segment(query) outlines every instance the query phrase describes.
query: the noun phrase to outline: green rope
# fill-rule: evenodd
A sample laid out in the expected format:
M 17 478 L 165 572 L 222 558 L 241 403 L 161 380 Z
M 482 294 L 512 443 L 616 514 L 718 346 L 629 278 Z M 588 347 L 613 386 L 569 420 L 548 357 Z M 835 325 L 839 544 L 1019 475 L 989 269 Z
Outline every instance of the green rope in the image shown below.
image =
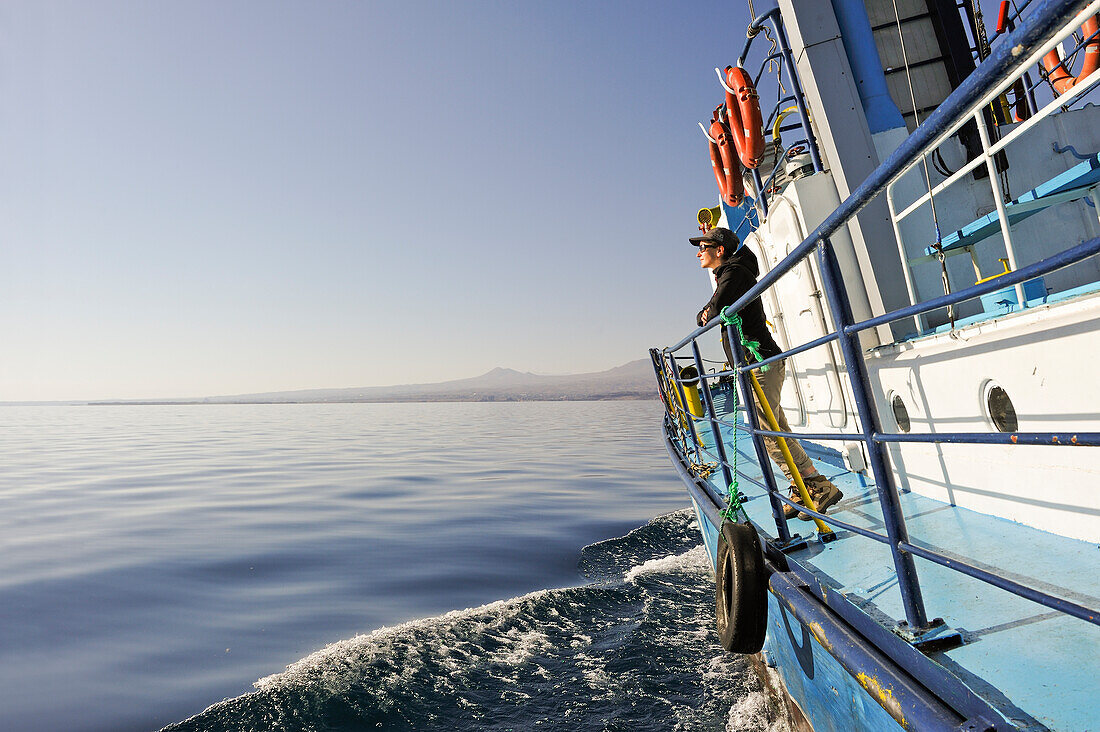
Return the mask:
M 725 518 L 737 522 L 737 513 L 742 510 L 742 503 L 744 496 L 738 491 L 738 452 L 737 445 L 739 430 L 737 426 L 738 404 L 738 393 L 735 385 L 731 390 L 733 397 L 733 403 L 734 425 L 732 445 L 732 481 L 728 487 L 727 494 L 727 507 L 719 513 Z
M 735 386 L 732 390 L 734 401 L 733 413 L 735 417 L 735 424 L 733 436 L 733 457 L 732 464 L 733 480 L 728 489 L 727 502 L 727 508 L 721 512 L 723 517 L 734 520 L 738 511 L 742 511 L 742 503 L 744 496 L 738 489 L 738 475 L 737 464 L 738 460 L 737 441 L 739 430 L 736 426 L 738 399 L 738 392 Z M 757 362 L 764 360 L 760 347 L 759 341 L 747 340 L 743 332 L 742 319 L 737 312 L 727 314 L 728 306 L 721 310 L 719 317 L 721 322 L 725 326 L 735 326 L 742 346 Z M 762 367 L 758 370 L 762 373 L 769 369 L 770 365 Z
M 756 361 L 763 361 L 764 359 L 760 351 L 760 342 L 747 340 L 744 335 L 742 327 L 742 321 L 739 313 L 734 313 L 727 315 L 726 311 L 730 306 L 726 306 L 720 313 L 720 320 L 724 326 L 728 326 L 732 325 L 736 326 L 741 345 L 747 352 L 751 354 Z M 769 366 L 765 366 L 760 369 L 761 373 L 767 370 Z

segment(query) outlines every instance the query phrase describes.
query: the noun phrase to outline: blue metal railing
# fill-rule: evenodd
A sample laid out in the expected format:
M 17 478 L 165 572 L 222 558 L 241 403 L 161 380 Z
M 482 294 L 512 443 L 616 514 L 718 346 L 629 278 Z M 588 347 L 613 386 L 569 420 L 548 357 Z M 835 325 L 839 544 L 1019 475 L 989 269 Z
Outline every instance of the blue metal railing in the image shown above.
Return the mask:
M 667 410 L 666 425 L 670 435 L 678 431 L 676 421 L 687 426 L 680 442 L 681 456 L 702 460 L 705 451 L 689 413 L 682 379 L 676 369 L 674 353 L 690 343 L 706 419 L 727 486 L 732 479 L 720 427 L 729 426 L 750 433 L 764 477 L 781 546 L 793 542 L 781 509 L 789 504 L 813 517 L 890 546 L 908 627 L 918 634 L 930 628 L 913 557 L 918 556 L 1066 614 L 1100 625 L 1100 612 L 1026 586 L 1007 577 L 917 545 L 910 540 L 884 445 L 903 442 L 1086 446 L 1100 446 L 1100 433 L 956 433 L 890 434 L 882 431 L 859 339 L 859 332 L 1006 288 L 1068 266 L 1100 253 L 1100 237 L 1087 241 L 993 280 L 857 322 L 852 316 L 849 300 L 830 237 L 908 168 L 912 162 L 934 150 L 944 132 L 960 126 L 980 108 L 976 103 L 1006 80 L 1021 74 L 1030 57 L 1057 34 L 1067 21 L 1088 7 L 1088 0 L 1035 0 L 1033 11 L 937 109 L 931 116 L 804 240 L 728 309 L 738 312 L 815 251 L 835 332 L 759 362 L 748 364 L 735 328 L 727 325 L 725 335 L 732 347 L 735 362 L 731 371 L 705 374 L 696 339 L 719 325 L 718 317 L 667 349 L 650 351 Z M 859 433 L 802 434 L 761 429 L 754 409 L 745 409 L 746 427 L 717 418 L 709 381 L 734 375 L 744 395 L 751 395 L 750 373 L 773 362 L 834 341 L 839 343 L 848 374 L 859 425 Z M 882 513 L 886 535 L 840 521 L 792 502 L 777 489 L 762 437 L 766 436 L 829 440 L 860 440 L 866 450 Z M 808 122 L 778 10 L 773 10 L 752 21 L 756 28 L 771 19 L 782 55 L 788 67 L 807 134 Z
M 775 166 L 767 180 L 763 179 L 758 169 L 751 169 L 756 195 L 756 202 L 761 219 L 768 215 L 767 193 L 789 152 L 792 148 L 805 145 L 810 156 L 814 172 L 821 172 L 823 168 L 818 146 L 812 128 L 806 106 L 803 92 L 780 13 L 779 8 L 775 8 L 757 17 L 750 25 L 748 36 L 735 65 L 744 68 L 745 61 L 755 38 L 768 22 L 775 34 L 775 49 L 760 62 L 759 69 L 753 78 L 757 87 L 769 64 L 775 61 L 780 62 L 777 83 L 781 81 L 785 70 L 792 92 L 778 99 L 767 118 L 766 129 L 770 129 L 772 123 L 787 104 L 793 103 L 797 110 L 799 118 L 799 126 L 784 129 L 802 129 L 803 136 L 775 150 Z M 736 225 L 730 228 L 736 230 Z

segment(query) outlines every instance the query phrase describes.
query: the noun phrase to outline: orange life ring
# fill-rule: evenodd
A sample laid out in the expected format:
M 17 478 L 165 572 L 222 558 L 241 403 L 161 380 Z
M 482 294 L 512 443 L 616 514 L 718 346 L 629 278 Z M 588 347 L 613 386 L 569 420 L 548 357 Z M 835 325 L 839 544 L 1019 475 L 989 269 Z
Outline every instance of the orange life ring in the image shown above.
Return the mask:
M 732 207 L 739 206 L 743 200 L 744 190 L 740 164 L 735 153 L 734 139 L 721 114 L 721 106 L 714 113 L 710 129 L 711 143 L 711 158 L 722 199 L 728 205 Z
M 755 169 L 762 163 L 765 146 L 762 115 L 757 91 L 751 78 L 745 70 L 739 67 L 727 66 L 725 71 L 726 107 L 729 124 L 740 160 L 746 168 Z
M 1096 71 L 1100 66 L 1100 36 L 1093 38 L 1085 43 L 1084 50 L 1084 59 L 1081 71 L 1076 77 L 1071 74 L 1060 57 L 1056 48 L 1045 55 L 1042 61 L 1042 66 L 1046 71 L 1050 82 L 1058 94 L 1066 92 L 1079 82 Z M 1100 15 L 1095 15 L 1084 22 L 1081 28 L 1084 37 L 1088 38 L 1100 31 Z
M 720 193 L 720 197 L 725 201 L 727 194 L 726 178 L 719 148 L 716 142 L 709 142 L 711 161 L 715 177 Z

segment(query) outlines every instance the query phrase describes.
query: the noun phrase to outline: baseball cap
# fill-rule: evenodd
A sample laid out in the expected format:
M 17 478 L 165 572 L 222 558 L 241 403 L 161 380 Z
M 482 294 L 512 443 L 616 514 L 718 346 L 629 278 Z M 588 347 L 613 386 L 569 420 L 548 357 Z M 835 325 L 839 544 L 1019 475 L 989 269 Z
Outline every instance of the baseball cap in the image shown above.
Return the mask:
M 729 251 L 735 250 L 740 244 L 740 239 L 736 234 L 727 228 L 719 227 L 715 227 L 702 236 L 689 238 L 689 242 L 696 247 L 702 243 L 709 243 L 723 246 Z

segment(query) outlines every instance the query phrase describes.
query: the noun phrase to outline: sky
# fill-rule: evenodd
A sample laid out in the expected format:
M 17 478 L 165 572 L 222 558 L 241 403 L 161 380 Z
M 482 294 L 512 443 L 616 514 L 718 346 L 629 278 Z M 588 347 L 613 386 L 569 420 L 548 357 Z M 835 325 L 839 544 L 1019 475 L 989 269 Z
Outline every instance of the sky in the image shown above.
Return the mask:
M 697 209 L 718 204 L 707 145 L 697 126 L 723 98 L 713 68 L 735 62 L 749 14 L 741 3 L 575 2 L 70 2 L 15 0 L 0 7 L 0 187 L 0 401 L 187 397 L 299 389 L 429 382 L 474 376 L 499 366 L 540 373 L 579 373 L 615 367 L 686 336 L 711 289 L 685 238 L 695 234 Z

